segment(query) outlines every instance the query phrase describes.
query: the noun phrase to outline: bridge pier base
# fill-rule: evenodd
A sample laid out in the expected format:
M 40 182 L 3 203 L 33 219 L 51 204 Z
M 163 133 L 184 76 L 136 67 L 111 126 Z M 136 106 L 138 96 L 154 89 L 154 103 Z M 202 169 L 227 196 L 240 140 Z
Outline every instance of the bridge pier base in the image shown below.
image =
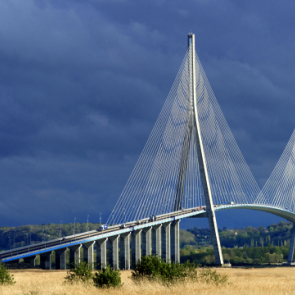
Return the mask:
M 40 264 L 41 268 L 46 269 L 47 269 L 51 270 L 52 268 L 52 256 L 53 252 L 51 251 L 49 252 L 40 254 Z
M 83 261 L 89 263 L 89 267 L 93 268 L 94 260 L 94 247 L 95 241 L 91 241 L 93 242 L 84 243 L 83 246 Z
M 219 234 L 216 220 L 215 213 L 213 210 L 213 208 L 211 208 L 211 212 L 207 209 L 208 210 L 207 212 L 211 237 L 213 247 L 215 256 L 215 260 L 217 265 L 224 265 L 223 258 L 220 242 Z M 210 206 L 212 204 L 211 202 Z M 209 207 L 208 205 L 207 208 Z
M 132 258 L 132 262 L 133 268 L 141 259 L 141 234 L 142 230 L 135 230 L 131 235 L 131 248 Z
M 120 237 L 120 269 L 130 270 L 130 233 L 126 233 L 128 234 L 122 234 Z
M 99 269 L 106 267 L 107 263 L 106 259 L 107 257 L 107 248 L 106 246 L 108 238 L 102 238 L 104 239 L 97 240 L 96 243 L 96 261 Z
M 171 262 L 178 263 L 180 263 L 180 249 L 179 230 L 179 224 L 180 220 L 175 220 L 171 225 Z
M 57 250 L 55 252 L 55 257 L 56 269 L 67 269 L 66 257 L 67 252 L 67 248 L 63 249 Z
M 293 224 L 293 227 L 291 231 L 290 246 L 288 258 L 288 264 L 291 264 L 293 261 L 294 252 L 295 242 L 295 224 Z
M 24 258 L 24 262 L 26 263 L 30 263 L 34 268 L 36 265 L 36 263 L 37 255 L 33 255 L 35 256 L 32 256 Z
M 111 257 L 110 262 L 110 266 L 115 270 L 117 270 L 119 267 L 119 256 L 118 254 L 119 250 L 118 243 L 120 235 L 116 235 L 118 236 L 110 237 L 109 238 L 110 242 L 111 240 L 110 247 Z
M 80 243 L 79 245 L 77 245 L 69 247 L 70 251 L 70 267 L 73 267 L 73 263 L 75 264 L 79 264 L 80 262 L 80 250 L 82 246 Z
M 162 224 L 162 228 L 161 239 L 162 237 L 161 246 L 162 258 L 164 259 L 166 263 L 171 262 L 171 242 L 170 235 L 171 223 L 169 222 L 167 223 Z
M 152 228 L 150 227 L 148 228 L 144 228 L 142 232 L 142 256 L 148 256 L 152 254 L 152 244 L 151 238 Z
M 160 224 L 152 227 L 152 255 L 157 255 L 160 259 L 161 257 L 161 229 L 162 225 Z

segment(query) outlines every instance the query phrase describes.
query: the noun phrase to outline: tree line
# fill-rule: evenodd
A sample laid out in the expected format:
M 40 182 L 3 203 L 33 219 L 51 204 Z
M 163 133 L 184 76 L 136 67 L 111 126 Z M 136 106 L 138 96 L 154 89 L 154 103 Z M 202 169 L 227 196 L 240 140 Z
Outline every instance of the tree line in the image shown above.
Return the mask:
M 287 262 L 291 235 L 292 223 L 281 221 L 280 223 L 271 225 L 266 228 L 262 226 L 255 228 L 250 226 L 243 229 L 230 229 L 224 228 L 219 230 L 220 240 L 225 264 L 226 263 L 230 263 L 233 265 L 256 264 L 275 263 Z M 181 261 L 184 262 L 188 260 L 197 264 L 208 265 L 215 263 L 214 251 L 211 242 L 210 229 L 199 229 L 195 227 L 193 228 L 181 233 Z
M 19 247 L 28 245 L 32 245 L 41 242 L 45 242 L 50 240 L 59 238 L 88 231 L 98 229 L 100 225 L 99 223 L 75 223 L 75 227 L 73 223 L 67 224 L 52 224 L 32 225 L 27 225 L 19 227 L 0 227 L 0 251 L 3 251 Z

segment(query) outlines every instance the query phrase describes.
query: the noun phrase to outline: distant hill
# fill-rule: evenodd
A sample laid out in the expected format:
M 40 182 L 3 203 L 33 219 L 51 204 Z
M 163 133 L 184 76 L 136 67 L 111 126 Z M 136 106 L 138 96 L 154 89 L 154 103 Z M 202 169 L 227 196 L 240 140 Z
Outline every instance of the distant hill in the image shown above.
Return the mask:
M 244 229 L 233 229 L 229 230 L 225 228 L 219 230 L 221 243 L 222 246 L 227 248 L 242 247 L 258 247 L 270 245 L 280 246 L 289 244 L 290 236 L 290 231 L 292 227 L 292 223 L 286 222 L 281 222 L 278 224 L 274 224 L 265 228 L 262 226 L 258 228 L 248 227 Z M 74 227 L 72 223 L 70 224 L 53 224 L 29 225 L 18 227 L 0 227 L 0 251 L 7 250 L 11 248 L 18 247 L 30 244 L 34 244 L 38 242 L 51 240 L 60 237 L 71 235 L 74 233 Z M 185 230 L 180 230 L 180 247 L 183 249 L 198 249 L 204 247 L 210 247 L 211 243 L 210 229 L 200 229 L 196 228 Z M 98 229 L 101 224 L 95 223 L 89 223 L 87 229 L 87 223 L 75 223 L 75 233 L 81 233 L 90 230 Z
M 11 248 L 20 247 L 26 245 L 33 244 L 44 241 L 47 241 L 61 237 L 68 236 L 74 234 L 74 226 L 71 222 L 71 224 L 51 224 L 33 225 L 29 225 L 18 227 L 0 227 L 0 251 L 7 250 Z M 88 229 L 87 227 L 87 223 L 75 223 L 75 233 L 81 233 L 90 230 L 98 229 L 101 224 L 95 223 L 88 223 Z
M 277 224 L 272 224 L 266 228 L 262 226 L 258 228 L 254 228 L 250 226 L 243 229 L 230 229 L 224 228 L 219 231 L 221 246 L 228 248 L 241 247 L 258 247 L 270 245 L 277 246 L 281 246 L 289 244 L 291 235 L 292 223 L 282 221 Z M 188 242 L 181 244 L 182 248 L 186 245 L 190 245 L 194 248 L 206 247 L 211 245 L 211 235 L 209 229 L 197 229 L 196 227 L 192 229 L 188 229 L 187 232 L 194 235 L 195 239 L 193 240 L 191 236 L 188 240 L 188 235 L 185 235 L 186 239 Z
M 282 221 L 281 223 L 271 225 L 266 228 L 262 226 L 258 228 L 249 227 L 242 229 L 233 229 L 229 230 L 225 228 L 219 231 L 224 261 L 226 263 L 230 263 L 233 265 L 251 265 L 274 264 L 280 263 L 287 260 L 288 256 L 291 233 L 292 223 Z M 206 265 L 214 265 L 215 259 L 213 248 L 211 244 L 211 238 L 209 229 L 199 229 L 195 228 L 186 231 L 180 230 L 180 241 L 181 251 L 180 249 L 181 262 L 184 262 L 188 260 L 197 264 Z

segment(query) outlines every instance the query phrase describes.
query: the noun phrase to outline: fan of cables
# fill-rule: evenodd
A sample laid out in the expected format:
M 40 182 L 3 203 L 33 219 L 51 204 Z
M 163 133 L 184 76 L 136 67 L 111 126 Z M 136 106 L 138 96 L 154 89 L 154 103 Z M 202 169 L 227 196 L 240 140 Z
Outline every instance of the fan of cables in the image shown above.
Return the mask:
M 255 204 L 271 206 L 289 210 L 290 211 L 295 212 L 295 129 L 283 153 L 273 171 L 256 200 L 255 199 Z
M 190 83 L 191 71 L 189 64 L 191 48 L 189 48 L 182 63 L 179 71 L 154 127 L 142 152 L 108 220 L 109 224 L 123 223 L 140 219 L 155 215 L 168 213 L 181 208 L 190 208 L 205 205 L 203 189 L 201 179 L 196 146 L 197 132 L 195 118 L 195 112 L 198 117 L 209 177 L 209 182 L 211 189 L 214 204 L 225 204 L 232 202 L 243 204 L 253 203 L 260 190 L 248 166 L 245 161 L 219 106 L 197 55 L 195 60 L 196 70 L 195 78 L 197 106 L 195 111 L 190 90 Z

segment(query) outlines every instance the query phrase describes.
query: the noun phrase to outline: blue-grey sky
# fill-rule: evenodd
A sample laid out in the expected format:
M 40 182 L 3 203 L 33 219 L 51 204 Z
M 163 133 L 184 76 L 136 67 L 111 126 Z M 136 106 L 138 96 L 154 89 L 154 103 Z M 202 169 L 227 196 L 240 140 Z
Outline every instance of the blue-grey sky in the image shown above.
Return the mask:
M 98 222 L 100 211 L 105 222 L 121 192 L 149 135 L 171 87 L 187 48 L 187 34 L 192 31 L 196 36 L 196 49 L 221 108 L 244 156 L 261 188 L 276 164 L 295 126 L 295 54 L 295 3 L 291 1 L 268 1 L 184 0 L 179 1 L 157 0 L 141 1 L 119 0 L 8 0 L 0 2 L 0 226 L 67 222 L 85 222 L 89 214 L 91 222 Z M 265 213 L 243 211 L 235 212 L 230 211 L 217 214 L 219 227 L 238 227 L 250 225 L 266 225 L 281 220 Z M 206 222 L 198 220 L 182 221 L 182 226 L 203 226 Z

